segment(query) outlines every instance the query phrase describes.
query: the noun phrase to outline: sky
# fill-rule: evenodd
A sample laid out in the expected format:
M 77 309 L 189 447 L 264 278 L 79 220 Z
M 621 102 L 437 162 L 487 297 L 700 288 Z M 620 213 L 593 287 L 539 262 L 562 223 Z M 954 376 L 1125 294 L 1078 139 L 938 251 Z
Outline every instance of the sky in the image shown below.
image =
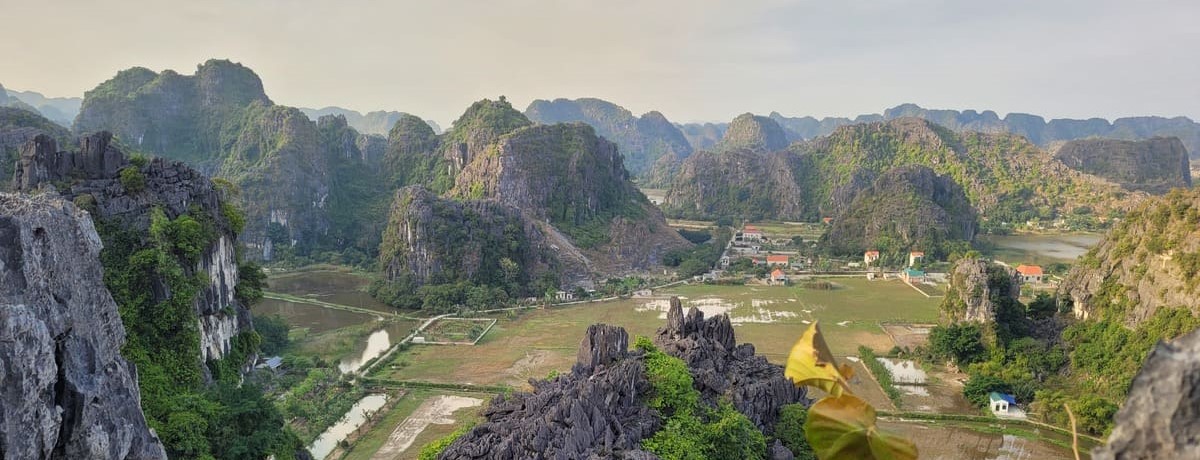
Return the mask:
M 0 83 L 11 89 L 40 91 L 48 96 L 79 96 L 122 69 L 137 66 L 189 74 L 208 58 L 227 58 L 256 70 L 275 103 L 304 107 L 340 106 L 356 110 L 402 110 L 448 125 L 474 100 L 504 95 L 521 110 L 535 99 L 598 97 L 622 105 L 637 114 L 657 109 L 674 121 L 726 121 L 743 112 L 847 117 L 910 102 L 929 108 L 978 109 L 1077 118 L 1148 115 L 1200 117 L 1200 0 L 1007 0 L 1003 1 L 933 0 L 712 1 L 708 0 L 428 0 L 424 1 L 178 0 L 0 0 L 5 23 L 0 29 Z

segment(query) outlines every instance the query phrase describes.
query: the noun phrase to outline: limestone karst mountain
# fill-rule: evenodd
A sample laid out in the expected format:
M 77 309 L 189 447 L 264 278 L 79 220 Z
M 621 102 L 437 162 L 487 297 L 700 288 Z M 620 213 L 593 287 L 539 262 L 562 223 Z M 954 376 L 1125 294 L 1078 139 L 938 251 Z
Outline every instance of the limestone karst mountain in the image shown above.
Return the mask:
M 1174 188 L 1192 186 L 1191 167 L 1188 153 L 1181 141 L 1174 137 L 1157 137 L 1144 140 L 1132 141 L 1113 139 L 1088 139 L 1069 141 L 1054 150 L 1055 158 L 1076 170 L 1101 177 L 1117 183 L 1130 190 L 1139 190 L 1155 194 L 1163 194 Z
M 399 122 L 393 130 L 388 161 L 412 165 L 402 183 L 422 184 L 434 192 L 445 192 L 442 198 L 423 190 L 406 189 L 396 195 L 380 258 L 392 281 L 438 284 L 461 281 L 506 288 L 513 295 L 528 293 L 528 283 L 541 279 L 550 286 L 588 286 L 598 277 L 658 267 L 665 252 L 690 245 L 665 223 L 664 218 L 632 184 L 616 146 L 582 123 L 532 126 L 504 100 L 474 103 L 447 134 L 437 137 L 417 120 Z M 506 263 L 512 268 L 499 270 Z
M 545 124 L 583 122 L 593 127 L 598 135 L 616 143 L 625 159 L 625 165 L 635 178 L 641 178 L 652 185 L 657 185 L 648 176 L 656 162 L 662 157 L 674 157 L 678 161 L 692 154 L 693 148 L 675 125 L 668 121 L 664 115 L 653 110 L 638 117 L 633 115 L 630 111 L 609 102 L 592 98 L 573 99 L 534 100 L 525 111 L 525 115 L 534 122 Z
M 734 167 L 715 165 L 711 159 L 699 154 L 685 161 L 664 202 L 664 211 L 671 216 L 697 218 L 752 217 L 813 221 L 842 214 L 860 191 L 871 185 L 877 176 L 894 167 L 914 165 L 926 166 L 938 174 L 947 176 L 960 186 L 981 216 L 992 222 L 1022 222 L 1042 215 L 1069 212 L 1083 205 L 1100 214 L 1112 209 L 1127 209 L 1145 194 L 1129 191 L 1110 181 L 1073 170 L 1018 135 L 967 132 L 957 133 L 920 119 L 908 118 L 889 121 L 846 126 L 825 137 L 791 145 L 787 151 L 775 155 L 785 157 L 785 161 L 766 156 L 748 156 Z M 752 176 L 745 171 L 770 171 L 771 176 Z M 779 195 L 762 202 L 764 195 Z M 766 161 L 788 167 L 765 165 Z M 778 185 L 782 177 L 786 186 Z

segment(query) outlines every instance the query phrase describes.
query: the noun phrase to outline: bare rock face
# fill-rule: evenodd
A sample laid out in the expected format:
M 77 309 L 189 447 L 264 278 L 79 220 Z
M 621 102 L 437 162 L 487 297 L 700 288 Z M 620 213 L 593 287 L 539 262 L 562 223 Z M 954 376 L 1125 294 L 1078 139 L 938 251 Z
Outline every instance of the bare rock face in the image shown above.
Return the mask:
M 1175 137 L 1154 137 L 1149 139 L 1135 141 L 1112 139 L 1085 139 L 1069 141 L 1059 148 L 1054 156 L 1068 166 L 1079 171 L 1100 176 L 1120 184 L 1125 188 L 1163 195 L 1172 188 L 1191 186 L 1189 155 L 1181 140 Z
M 735 409 L 744 414 L 764 432 L 771 433 L 778 418 L 779 409 L 786 405 L 805 400 L 805 390 L 796 387 L 785 375 L 781 366 L 769 363 L 765 357 L 756 355 L 753 343 L 737 344 L 732 324 L 726 314 L 705 319 L 703 313 L 694 307 L 684 315 L 679 298 L 672 298 L 667 327 L 660 329 L 654 340 L 656 345 L 666 353 L 684 360 L 688 365 L 697 388 L 705 400 L 714 405 L 721 397 L 729 397 Z
M 1019 299 L 1020 285 L 1019 275 L 1011 268 L 991 263 L 981 259 L 963 259 L 955 264 L 951 274 L 950 284 L 941 308 L 942 313 L 949 320 L 955 322 L 967 322 L 990 323 L 995 321 L 999 302 Z
M 235 252 L 236 237 L 221 210 L 221 195 L 207 177 L 181 163 L 155 158 L 138 169 L 145 182 L 140 190 L 128 190 L 118 177 L 122 168 L 135 168 L 112 143 L 112 134 L 101 132 L 81 137 L 77 151 L 59 151 L 56 142 L 48 136 L 40 135 L 24 146 L 13 178 L 17 190 L 27 192 L 54 189 L 64 198 L 88 206 L 93 218 L 143 233 L 149 228 L 151 211 L 160 208 L 169 219 L 198 210 L 216 223 L 221 236 L 211 246 L 205 249 L 189 275 L 198 274 L 211 281 L 196 298 L 195 308 L 199 317 L 202 356 L 204 360 L 218 359 L 230 350 L 232 338 L 242 331 L 252 329 L 250 312 L 235 299 L 238 270 Z
M 662 428 L 661 415 L 645 404 L 652 387 L 646 376 L 641 351 L 626 351 L 630 340 L 623 328 L 598 324 L 589 327 L 581 343 L 576 364 L 569 375 L 561 375 L 549 380 L 532 380 L 533 392 L 497 397 L 484 412 L 486 421 L 458 439 L 441 454 L 442 459 L 520 458 L 541 459 L 580 459 L 587 458 L 652 459 L 657 457 L 640 449 L 641 442 Z M 706 320 L 695 308 L 685 316 L 678 299 L 673 299 L 667 326 L 659 331 L 655 341 L 664 352 L 683 359 L 689 366 L 697 388 L 706 402 L 714 405 L 719 397 L 729 396 L 734 406 L 765 432 L 770 433 L 783 405 L 805 401 L 805 393 L 783 376 L 783 369 L 754 354 L 751 344 L 736 345 L 732 326 L 726 315 Z M 772 458 L 789 459 L 791 454 L 780 445 L 772 448 Z
M 662 427 L 657 413 L 645 405 L 644 398 L 651 389 L 642 361 L 627 352 L 628 335 L 622 328 L 599 324 L 590 326 L 579 350 L 580 360 L 569 375 L 562 375 L 550 380 L 532 380 L 533 392 L 497 397 L 483 413 L 486 421 L 458 439 L 441 454 L 441 459 L 473 459 L 484 458 L 507 459 L 560 459 L 605 458 L 647 459 L 655 456 L 640 450 L 640 442 Z
M 1130 460 L 1146 460 L 1191 459 L 1200 458 L 1200 329 L 1172 341 L 1158 344 L 1132 383 L 1130 394 L 1116 417 L 1116 425 L 1106 444 L 1092 452 L 1095 460 L 1125 459 Z
M 1200 260 L 1200 202 L 1200 189 L 1176 189 L 1164 196 L 1149 199 L 1119 222 L 1071 270 L 1057 289 L 1060 301 L 1069 302 L 1076 317 L 1082 319 L 1103 317 L 1103 306 L 1126 302 L 1132 307 L 1125 310 L 1124 322 L 1132 327 L 1149 318 L 1161 307 L 1184 307 L 1200 315 L 1200 283 L 1195 261 Z
M 62 458 L 163 459 L 167 457 L 157 437 L 150 431 L 142 414 L 135 369 L 119 355 L 126 336 L 116 305 L 104 285 L 99 260 L 100 240 L 88 215 L 66 201 L 45 195 L 33 197 L 0 193 L 0 459 Z

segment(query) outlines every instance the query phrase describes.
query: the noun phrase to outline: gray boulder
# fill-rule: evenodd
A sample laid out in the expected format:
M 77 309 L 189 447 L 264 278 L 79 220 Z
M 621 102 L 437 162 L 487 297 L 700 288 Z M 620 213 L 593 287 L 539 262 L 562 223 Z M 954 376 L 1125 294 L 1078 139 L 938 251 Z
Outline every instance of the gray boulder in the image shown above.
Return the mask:
M 69 203 L 52 197 L 0 194 L 0 457 L 7 459 L 65 458 L 153 459 L 166 458 L 162 445 L 147 425 L 140 406 L 139 391 L 134 367 L 119 355 L 126 336 L 116 304 L 104 286 L 99 258 L 101 242 L 88 215 Z

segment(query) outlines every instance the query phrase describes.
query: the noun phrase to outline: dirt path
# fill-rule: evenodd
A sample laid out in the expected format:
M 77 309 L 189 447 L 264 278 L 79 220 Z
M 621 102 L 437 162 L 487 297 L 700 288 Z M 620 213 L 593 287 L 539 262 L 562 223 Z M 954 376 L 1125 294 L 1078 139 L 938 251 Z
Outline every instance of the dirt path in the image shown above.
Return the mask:
M 477 406 L 483 403 L 482 399 L 450 395 L 439 395 L 426 400 L 408 417 L 396 427 L 382 447 L 372 456 L 372 460 L 392 460 L 397 458 L 406 451 L 425 428 L 431 424 L 451 424 L 456 422 L 450 416 L 460 409 Z

